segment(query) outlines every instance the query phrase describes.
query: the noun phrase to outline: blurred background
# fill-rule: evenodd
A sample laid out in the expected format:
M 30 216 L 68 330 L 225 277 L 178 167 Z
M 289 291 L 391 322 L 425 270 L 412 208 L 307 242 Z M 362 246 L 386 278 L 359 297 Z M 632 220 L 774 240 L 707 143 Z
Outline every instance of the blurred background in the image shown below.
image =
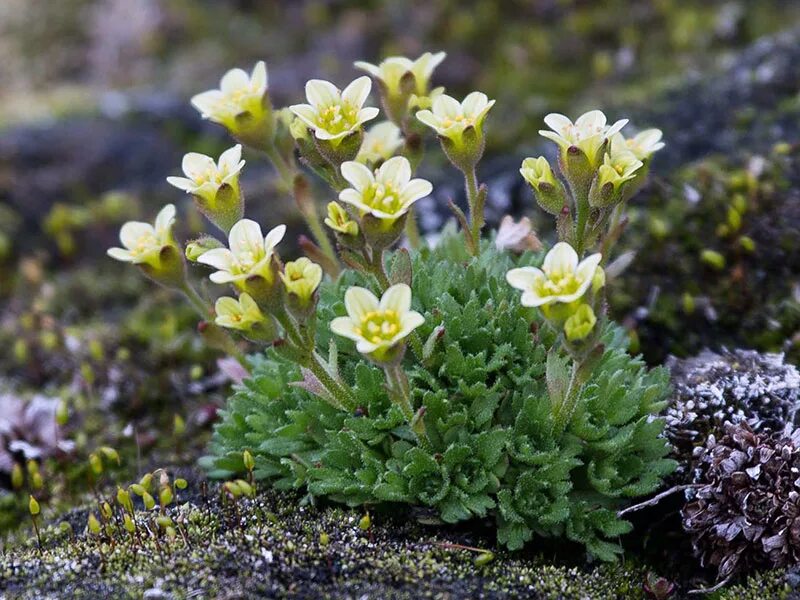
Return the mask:
M 633 203 L 624 272 L 612 288 L 612 307 L 631 332 L 632 348 L 657 364 L 669 353 L 688 355 L 707 345 L 742 345 L 797 354 L 800 326 L 800 208 L 797 136 L 800 119 L 800 3 L 784 0 L 690 2 L 677 0 L 380 1 L 128 0 L 0 0 L 0 298 L 0 489 L 11 487 L 12 466 L 29 458 L 50 460 L 66 486 L 86 466 L 74 459 L 103 444 L 127 448 L 131 467 L 167 453 L 192 463 L 201 452 L 209 427 L 239 373 L 202 344 L 194 330 L 196 318 L 183 302 L 104 256 L 124 220 L 151 220 L 165 202 L 176 202 L 182 215 L 178 237 L 183 240 L 205 227 L 182 193 L 166 184 L 165 176 L 179 173 L 181 156 L 189 150 L 215 155 L 232 144 L 220 128 L 202 121 L 187 101 L 194 93 L 215 87 L 226 69 L 267 60 L 272 101 L 277 107 L 301 101 L 304 81 L 315 76 L 343 86 L 357 75 L 352 61 L 443 50 L 449 55 L 433 79 L 457 97 L 477 88 L 498 101 L 489 121 L 489 144 L 480 175 L 491 186 L 490 217 L 495 224 L 504 213 L 532 216 L 546 240 L 552 225 L 537 221 L 531 194 L 522 188 L 517 172 L 522 157 L 550 152 L 537 133 L 547 112 L 574 114 L 599 106 L 612 118 L 630 117 L 635 128 L 663 128 L 667 145 L 654 165 L 652 182 Z M 278 220 L 296 222 L 290 201 L 273 192 L 270 169 L 250 153 L 243 180 L 249 214 L 271 228 Z M 434 229 L 444 220 L 443 198 L 461 194 L 459 179 L 433 149 L 425 175 L 435 183 L 438 195 L 424 204 L 423 226 Z M 17 520 L 12 494 L 0 494 L 0 528 Z M 57 411 L 66 410 L 66 425 L 53 431 Z

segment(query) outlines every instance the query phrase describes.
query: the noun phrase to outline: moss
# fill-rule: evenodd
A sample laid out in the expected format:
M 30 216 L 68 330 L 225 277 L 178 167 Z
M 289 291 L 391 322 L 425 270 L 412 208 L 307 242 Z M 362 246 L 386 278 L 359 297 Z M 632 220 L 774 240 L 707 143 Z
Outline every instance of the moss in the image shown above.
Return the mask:
M 481 553 L 459 548 L 456 544 L 487 549 L 487 538 L 461 529 L 429 528 L 404 515 L 372 514 L 366 531 L 360 525 L 364 512 L 339 508 L 302 505 L 297 496 L 269 492 L 222 507 L 215 496 L 205 502 L 195 487 L 192 499 L 169 512 L 179 532 L 171 542 L 161 535 L 158 544 L 143 528 L 151 520 L 141 512 L 137 513 L 140 541 L 135 542 L 120 531 L 105 541 L 82 532 L 88 512 L 76 510 L 65 519 L 73 524 L 76 538 L 53 525 L 44 529 L 45 549 L 40 553 L 33 537 L 0 559 L 0 592 L 16 598 L 36 598 L 56 592 L 63 597 L 141 597 L 143 590 L 160 589 L 166 597 L 184 597 L 194 591 L 210 597 L 223 593 L 278 597 L 320 598 L 324 597 L 461 598 L 465 597 L 600 598 L 642 598 L 641 583 L 644 569 L 635 565 L 607 565 L 591 567 L 547 563 L 542 557 L 496 552 L 494 559 L 480 567 L 474 561 Z

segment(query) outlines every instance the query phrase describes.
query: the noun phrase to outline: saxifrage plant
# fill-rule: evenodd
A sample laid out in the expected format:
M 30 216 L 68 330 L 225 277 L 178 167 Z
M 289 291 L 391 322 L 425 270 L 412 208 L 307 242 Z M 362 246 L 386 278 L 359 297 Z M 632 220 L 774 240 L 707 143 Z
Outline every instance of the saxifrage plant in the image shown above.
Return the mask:
M 227 235 L 227 245 L 209 235 L 191 241 L 182 253 L 170 233 L 175 209 L 168 205 L 153 225 L 129 222 L 120 233 L 124 248 L 109 251 L 114 258 L 134 263 L 149 277 L 186 295 L 205 321 L 201 328 L 211 344 L 241 357 L 230 332 L 268 347 L 245 361 L 252 374 L 230 399 L 203 465 L 220 478 L 246 471 L 280 489 L 294 488 L 351 505 L 395 503 L 428 507 L 445 523 L 490 516 L 496 520 L 499 543 L 516 550 L 536 535 L 563 537 L 584 544 L 591 554 L 609 561 L 619 550 L 617 538 L 632 527 L 616 513 L 632 498 L 653 492 L 673 467 L 659 414 L 668 390 L 668 377 L 627 354 L 625 332 L 606 319 L 604 263 L 623 230 L 625 203 L 644 181 L 651 155 L 662 146 L 660 130 L 649 130 L 627 140 L 621 133 L 625 119 L 608 126 L 601 111 L 590 111 L 574 122 L 559 114 L 548 115 L 546 136 L 559 144 L 559 176 L 544 157 L 524 161 L 521 170 L 542 208 L 555 216 L 560 241 L 543 256 L 527 223 L 508 222 L 488 240 L 481 237 L 487 188 L 478 181 L 476 168 L 483 154 L 486 118 L 495 102 L 475 91 L 460 102 L 429 86 L 433 70 L 445 58 L 443 53 L 412 60 L 393 56 L 378 65 L 356 64 L 376 78 L 388 120 L 364 132 L 364 123 L 377 117 L 378 109 L 366 105 L 372 81 L 361 76 L 341 91 L 328 81 L 312 80 L 306 86 L 307 102 L 277 112 L 270 104 L 265 65 L 259 62 L 251 75 L 237 68 L 225 74 L 219 88 L 192 99 L 204 116 L 225 126 L 238 141 L 269 156 L 316 239 L 300 243 L 307 256 L 284 264 L 277 251 L 286 229 L 278 224 L 265 237 L 259 224 L 246 218 L 238 177 L 243 166 L 238 145 L 216 160 L 192 153 L 184 159 L 185 177 L 169 181 L 192 195 L 201 212 Z M 433 191 L 429 181 L 413 177 L 430 131 L 435 132 L 448 159 L 464 175 L 469 210 L 450 204 L 461 231 L 448 227 L 433 248 L 426 245 L 416 229 L 413 204 Z M 212 268 L 211 281 L 232 288 L 237 296 L 217 298 L 214 308 L 192 285 L 185 259 Z M 337 194 L 321 221 L 311 183 L 297 162 L 296 149 L 302 164 Z M 409 247 L 396 247 L 404 236 Z

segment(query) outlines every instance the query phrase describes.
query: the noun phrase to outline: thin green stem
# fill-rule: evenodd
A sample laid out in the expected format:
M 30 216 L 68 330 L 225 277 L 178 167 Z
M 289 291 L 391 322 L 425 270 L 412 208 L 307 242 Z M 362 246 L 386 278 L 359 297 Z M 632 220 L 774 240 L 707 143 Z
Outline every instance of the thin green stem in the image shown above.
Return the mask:
M 371 271 L 376 277 L 383 291 L 386 291 L 391 285 L 391 283 L 386 272 L 384 264 L 384 250 L 373 250 L 370 262 Z
M 480 233 L 484 219 L 482 207 L 478 205 L 479 203 L 479 192 L 476 171 L 474 166 L 470 169 L 463 171 L 465 179 L 465 186 L 470 214 L 470 233 L 472 240 L 473 255 L 478 256 L 480 253 Z
M 211 310 L 209 306 L 194 288 L 188 281 L 184 281 L 179 290 L 184 294 L 203 320 L 210 318 Z
M 410 426 L 414 416 L 414 412 L 410 397 L 410 392 L 408 380 L 405 373 L 399 365 L 389 365 L 384 367 L 385 373 L 391 392 Z
M 558 408 L 554 416 L 555 425 L 554 432 L 556 437 L 561 435 L 567 427 L 571 419 L 577 405 L 578 397 L 581 384 L 579 376 L 581 364 L 576 360 L 573 363 L 572 372 L 564 398 L 561 404 Z
M 351 390 L 333 376 L 326 361 L 315 352 L 311 352 L 309 356 L 306 366 L 317 378 L 328 391 L 338 404 L 340 404 L 339 408 L 352 411 L 356 408 L 356 401 Z
M 292 189 L 296 169 L 286 161 L 277 149 L 274 144 L 270 144 L 264 151 L 277 171 L 283 183 L 288 189 Z
M 575 249 L 579 257 L 583 256 L 585 240 L 585 231 L 589 213 L 589 207 L 588 198 L 576 198 L 576 207 L 577 211 L 575 229 Z

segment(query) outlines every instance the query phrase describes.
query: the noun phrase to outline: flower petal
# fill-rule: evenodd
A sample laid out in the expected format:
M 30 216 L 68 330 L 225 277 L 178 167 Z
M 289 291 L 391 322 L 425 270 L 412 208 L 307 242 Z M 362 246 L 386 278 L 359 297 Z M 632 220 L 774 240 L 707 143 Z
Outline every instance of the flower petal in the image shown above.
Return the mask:
M 219 158 L 218 165 L 219 170 L 229 173 L 236 171 L 241 159 L 242 148 L 241 144 L 237 144 L 222 153 Z
M 290 111 L 293 113 L 307 125 L 312 128 L 316 128 L 316 122 L 317 112 L 315 108 L 308 104 L 297 104 L 289 107 Z
M 254 67 L 250 79 L 250 86 L 259 91 L 263 94 L 268 89 L 268 75 L 265 61 L 258 61 Z
M 544 117 L 544 121 L 549 128 L 561 136 L 563 136 L 566 131 L 573 125 L 572 121 L 564 115 L 559 113 L 551 113 Z M 539 133 L 544 136 L 544 132 L 540 131 Z
M 416 113 L 416 117 L 419 121 L 428 126 L 438 131 L 440 127 L 440 122 L 439 118 L 434 115 L 430 110 L 421 110 Z
M 216 171 L 216 164 L 212 158 L 203 154 L 194 152 L 190 152 L 184 155 L 182 162 L 182 169 L 185 175 L 190 178 L 195 180 L 202 177 L 210 170 Z
M 381 77 L 381 70 L 379 66 L 374 64 L 363 61 L 354 61 L 354 66 L 358 69 L 365 71 L 374 77 L 379 78 Z
M 542 265 L 542 269 L 548 276 L 552 273 L 573 273 L 578 265 L 578 255 L 571 245 L 565 242 L 558 242 L 547 254 Z
M 307 100 L 314 108 L 325 108 L 340 101 L 340 96 L 339 91 L 333 83 L 324 80 L 316 79 L 312 79 L 307 82 L 305 88 Z
M 400 316 L 410 310 L 411 302 L 411 289 L 407 284 L 399 283 L 388 288 L 384 293 L 380 301 L 380 310 L 395 310 Z
M 134 259 L 131 253 L 127 250 L 120 248 L 114 247 L 107 250 L 107 255 L 119 261 L 128 262 L 134 262 Z
M 529 267 L 522 267 L 509 270 L 506 274 L 506 280 L 512 287 L 526 292 L 532 289 L 537 281 L 546 277 L 544 273 L 539 268 L 527 266 Z
M 362 194 L 353 188 L 348 188 L 341 191 L 339 195 L 339 200 L 345 203 L 355 206 L 364 211 L 369 211 L 370 207 L 362 202 Z
M 366 313 L 377 310 L 380 305 L 379 301 L 373 293 L 366 289 L 358 286 L 353 286 L 348 289 L 345 294 L 344 301 L 347 312 L 350 318 L 359 322 Z
M 186 192 L 190 192 L 196 188 L 196 183 L 192 180 L 187 178 L 171 176 L 166 178 L 167 182 L 171 185 L 181 190 Z
M 476 116 L 485 107 L 488 102 L 488 98 L 486 94 L 476 91 L 474 91 L 467 95 L 463 101 L 461 107 L 465 116 Z
M 217 316 L 231 316 L 242 313 L 242 311 L 239 303 L 235 298 L 224 296 L 216 300 L 214 309 Z
M 431 194 L 433 189 L 431 182 L 420 178 L 411 180 L 403 189 L 401 196 L 403 203 L 412 203 Z
M 203 92 L 192 97 L 190 102 L 201 114 L 204 118 L 208 118 L 215 112 L 217 107 L 224 98 L 224 94 L 218 90 L 208 90 L 210 91 Z
M 402 315 L 400 325 L 400 331 L 397 336 L 395 336 L 394 340 L 405 338 L 409 334 L 415 329 L 420 326 L 425 322 L 424 316 L 418 312 L 414 311 L 409 311 Z
M 349 317 L 337 317 L 330 321 L 329 326 L 332 332 L 336 334 L 350 339 L 356 341 L 360 340 L 361 336 L 356 333 L 354 329 L 355 325 Z
M 355 161 L 346 161 L 341 166 L 341 172 L 343 177 L 352 185 L 354 189 L 360 192 L 370 187 L 376 181 L 372 171 L 364 165 Z
M 583 259 L 577 266 L 575 270 L 575 274 L 578 279 L 582 281 L 587 280 L 591 281 L 594 276 L 596 270 L 602 259 L 602 254 L 596 253 Z
M 232 269 L 234 262 L 234 257 L 232 252 L 226 248 L 215 248 L 205 252 L 197 258 L 197 262 L 203 264 L 207 265 L 222 271 L 229 271 Z
M 372 83 L 371 78 L 365 75 L 358 78 L 351 82 L 342 92 L 342 100 L 346 103 L 358 108 L 362 107 L 371 90 Z
M 165 236 L 169 234 L 175 220 L 176 210 L 174 205 L 170 203 L 164 206 L 160 211 L 157 216 L 154 224 L 154 228 L 157 236 L 162 240 Z
M 434 114 L 440 119 L 446 118 L 453 119 L 461 115 L 462 109 L 461 104 L 455 99 L 445 94 L 442 94 L 433 101 L 432 109 Z
M 376 176 L 376 180 L 382 183 L 389 184 L 399 190 L 409 182 L 411 175 L 411 167 L 408 159 L 402 156 L 396 156 L 385 161 L 380 167 Z
M 125 248 L 131 249 L 136 246 L 140 239 L 145 236 L 155 236 L 156 233 L 153 227 L 148 223 L 133 221 L 124 223 L 120 231 L 120 240 Z
M 269 231 L 264 240 L 264 249 L 267 255 L 271 254 L 280 241 L 284 238 L 286 231 L 286 225 L 280 224 Z
M 242 219 L 234 224 L 229 233 L 229 247 L 232 253 L 237 256 L 242 252 L 249 251 L 259 258 L 263 254 L 264 238 L 260 225 L 255 221 L 248 219 Z
M 220 90 L 226 95 L 248 87 L 250 83 L 250 77 L 245 71 L 239 68 L 235 68 L 226 72 L 223 76 L 220 82 Z

